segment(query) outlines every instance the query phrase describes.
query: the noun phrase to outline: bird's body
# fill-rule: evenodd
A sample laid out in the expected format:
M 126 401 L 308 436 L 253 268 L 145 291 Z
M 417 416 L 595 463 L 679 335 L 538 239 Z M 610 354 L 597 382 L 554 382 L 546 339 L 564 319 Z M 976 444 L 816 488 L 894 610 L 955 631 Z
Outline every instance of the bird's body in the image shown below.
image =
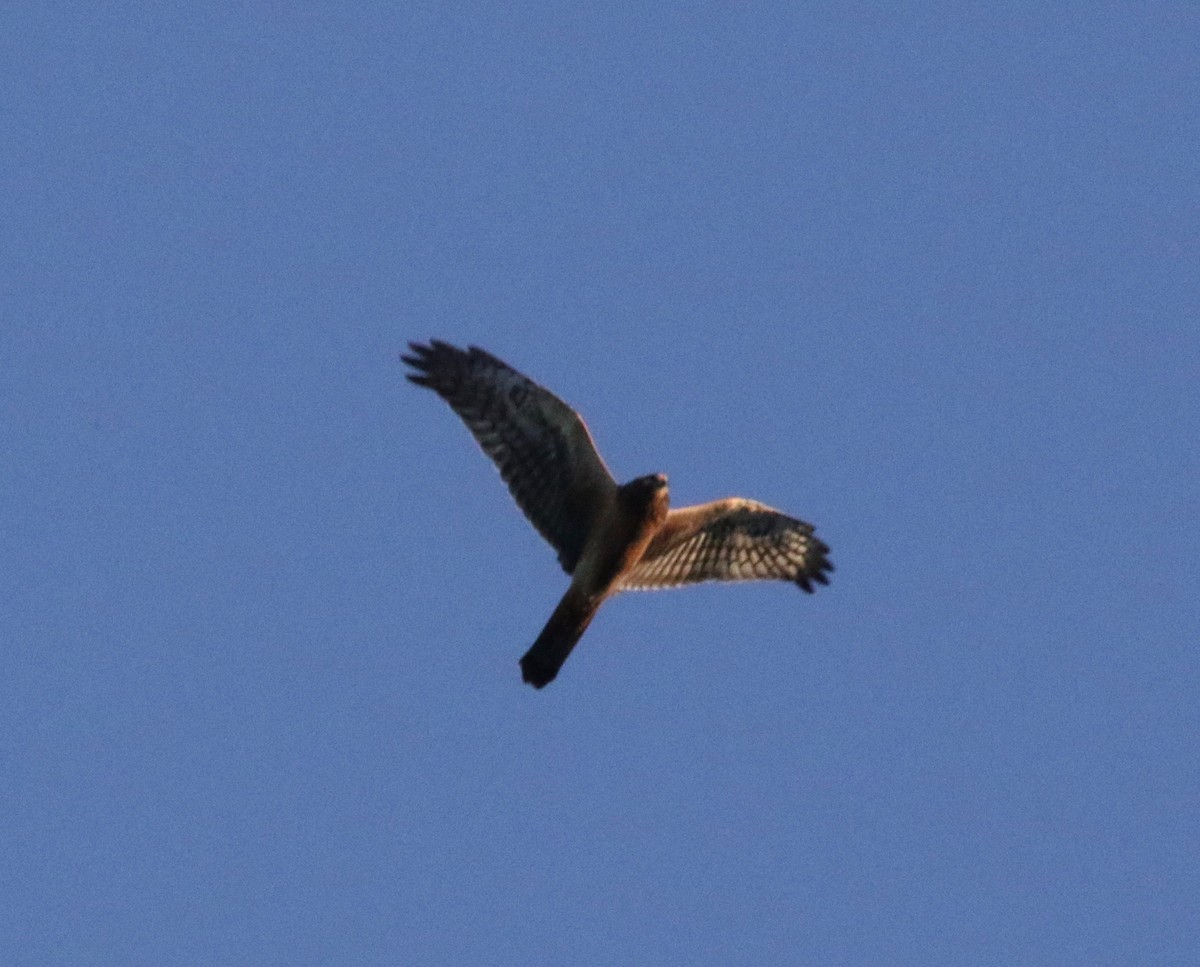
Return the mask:
M 521 509 L 556 551 L 572 582 L 541 634 L 520 662 L 524 680 L 540 689 L 553 680 L 603 601 L 622 590 L 674 587 L 707 580 L 787 579 L 811 594 L 814 582 L 828 584 L 826 572 L 834 570 L 825 544 L 814 537 L 811 525 L 750 500 L 734 498 L 670 511 L 667 480 L 663 474 L 646 475 L 619 487 L 598 454 L 582 419 L 566 404 L 495 357 L 473 346 L 465 351 L 436 340 L 427 345 L 410 344 L 414 355 L 402 357 L 415 370 L 407 376 L 412 382 L 432 389 L 448 401 L 496 464 Z
M 552 680 L 606 598 L 618 591 L 617 583 L 621 575 L 628 573 L 642 558 L 647 547 L 668 516 L 668 491 L 666 478 L 658 474 L 635 480 L 619 488 L 614 495 L 613 508 L 599 518 L 602 522 L 591 535 L 573 575 L 570 586 L 539 637 L 520 662 L 524 680 L 540 688 Z

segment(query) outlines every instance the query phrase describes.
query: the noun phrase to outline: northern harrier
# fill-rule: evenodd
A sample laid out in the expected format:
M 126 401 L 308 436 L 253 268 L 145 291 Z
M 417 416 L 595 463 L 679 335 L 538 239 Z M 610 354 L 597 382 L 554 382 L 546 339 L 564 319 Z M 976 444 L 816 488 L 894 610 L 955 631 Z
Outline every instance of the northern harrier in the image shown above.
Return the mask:
M 497 467 L 521 510 L 556 552 L 572 582 L 541 634 L 520 661 L 524 681 L 540 689 L 552 681 L 604 601 L 622 590 L 676 587 L 704 581 L 787 580 L 811 594 L 814 582 L 828 585 L 828 547 L 814 536 L 813 526 L 754 501 L 737 497 L 669 511 L 667 477 L 653 473 L 619 486 L 600 457 L 581 417 L 561 400 L 497 358 L 474 346 L 464 350 L 436 340 L 427 345 L 409 343 L 413 355 L 401 357 L 413 370 L 406 378 L 441 395 L 453 408 Z

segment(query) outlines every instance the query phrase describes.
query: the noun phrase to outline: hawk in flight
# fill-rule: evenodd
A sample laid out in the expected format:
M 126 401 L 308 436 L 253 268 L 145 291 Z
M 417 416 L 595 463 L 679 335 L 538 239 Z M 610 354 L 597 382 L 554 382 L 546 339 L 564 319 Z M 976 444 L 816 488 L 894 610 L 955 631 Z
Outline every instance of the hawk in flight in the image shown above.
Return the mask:
M 552 681 L 604 601 L 622 590 L 678 587 L 704 581 L 786 580 L 811 594 L 814 583 L 828 584 L 828 547 L 815 536 L 812 525 L 751 500 L 733 497 L 701 505 L 668 510 L 667 478 L 655 473 L 618 485 L 598 453 L 584 421 L 567 403 L 477 346 L 463 350 L 435 339 L 427 345 L 410 343 L 412 354 L 401 357 L 413 370 L 406 378 L 434 391 L 447 401 L 496 465 L 523 513 L 552 547 L 572 582 L 540 635 L 520 661 L 524 681 L 540 689 Z

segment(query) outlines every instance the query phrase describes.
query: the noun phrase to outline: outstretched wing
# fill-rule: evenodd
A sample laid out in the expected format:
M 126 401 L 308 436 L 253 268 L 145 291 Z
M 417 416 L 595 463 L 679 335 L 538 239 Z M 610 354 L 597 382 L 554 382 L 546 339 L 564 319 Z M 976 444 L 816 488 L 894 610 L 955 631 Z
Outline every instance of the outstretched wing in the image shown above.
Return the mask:
M 813 526 L 757 502 L 739 498 L 731 498 L 707 504 L 671 510 L 659 532 L 655 535 L 639 562 L 621 580 L 622 589 L 651 589 L 675 587 L 709 580 L 732 581 L 782 579 L 795 583 L 806 592 L 813 593 L 813 582 L 828 584 L 826 573 L 835 569 L 826 556 L 829 548 L 814 536 Z
M 557 397 L 489 353 L 474 346 L 464 350 L 434 339 L 427 345 L 410 343 L 413 355 L 401 359 L 415 370 L 406 377 L 416 384 L 434 390 L 451 405 L 498 468 L 522 512 L 554 548 L 566 573 L 574 571 L 593 521 L 614 498 L 617 485 L 596 450 L 586 426 L 577 413 Z

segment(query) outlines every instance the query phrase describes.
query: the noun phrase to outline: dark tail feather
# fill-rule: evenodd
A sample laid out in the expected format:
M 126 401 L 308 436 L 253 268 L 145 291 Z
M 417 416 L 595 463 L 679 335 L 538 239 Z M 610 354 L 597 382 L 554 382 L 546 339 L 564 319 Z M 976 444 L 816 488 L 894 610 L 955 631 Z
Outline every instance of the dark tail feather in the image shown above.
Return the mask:
M 539 689 L 551 682 L 590 623 L 599 607 L 599 601 L 591 600 L 571 588 L 559 603 L 539 637 L 520 661 L 524 681 Z

